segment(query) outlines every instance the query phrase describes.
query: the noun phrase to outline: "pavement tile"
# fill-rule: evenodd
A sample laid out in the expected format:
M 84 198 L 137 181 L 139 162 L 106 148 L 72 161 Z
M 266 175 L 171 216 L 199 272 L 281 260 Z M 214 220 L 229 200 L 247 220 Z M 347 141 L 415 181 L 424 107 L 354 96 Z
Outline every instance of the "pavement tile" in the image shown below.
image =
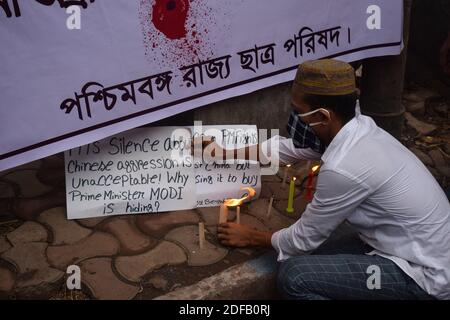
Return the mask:
M 20 170 L 14 171 L 4 176 L 2 180 L 7 180 L 12 182 L 19 186 L 20 190 L 20 197 L 35 197 L 46 193 L 51 190 L 51 188 L 43 184 L 37 179 L 36 175 L 37 171 L 33 170 L 26 169 L 28 170 Z
M 0 178 L 1 178 L 12 172 L 20 170 L 31 169 L 35 169 L 35 170 L 39 169 L 42 164 L 42 160 L 36 160 L 19 166 L 17 167 L 11 168 L 0 172 Z
M 152 285 L 155 289 L 163 290 L 164 291 L 168 289 L 168 281 L 163 276 L 158 275 L 151 277 L 148 281 L 148 283 Z
M 46 229 L 40 224 L 33 221 L 27 221 L 13 231 L 7 234 L 6 236 L 10 243 L 15 246 L 21 243 L 32 242 L 46 242 L 48 238 L 48 234 Z
M 85 227 L 92 228 L 96 227 L 97 226 L 106 219 L 109 217 L 96 217 L 94 218 L 87 218 L 75 220 L 77 223 Z
M 112 269 L 112 258 L 100 257 L 86 260 L 80 263 L 80 267 L 82 276 L 81 279 L 82 283 L 88 287 L 94 297 L 101 300 L 128 300 L 133 299 L 140 290 L 139 286 L 129 284 L 122 281 L 115 275 Z
M 167 241 L 163 241 L 153 249 L 141 254 L 133 256 L 123 256 L 116 258 L 114 263 L 115 269 L 121 276 L 130 281 L 135 282 L 139 282 L 143 276 L 155 270 L 167 265 L 176 265 L 184 263 L 187 259 L 184 250 L 176 244 Z
M 410 101 L 417 102 L 425 101 L 427 99 L 431 97 L 438 96 L 438 94 L 431 90 L 424 88 L 418 88 L 420 89 L 414 91 L 408 92 L 404 92 L 403 95 L 403 99 Z
M 437 128 L 437 126 L 422 121 L 414 117 L 411 113 L 405 111 L 404 115 L 408 125 L 413 128 L 418 132 L 423 135 L 428 135 L 435 131 Z
M 11 199 L 9 204 L 6 205 L 11 208 L 10 211 L 18 218 L 24 220 L 32 220 L 36 218 L 42 211 L 58 206 L 65 206 L 65 197 L 58 196 L 58 193 L 54 193 L 52 192 L 39 197 L 31 198 L 17 198 Z M 2 206 L 0 203 L 0 207 Z
M 123 217 L 119 217 L 108 220 L 105 224 L 102 225 L 100 229 L 104 231 L 112 234 L 119 240 L 121 248 L 120 251 L 120 255 L 133 255 L 147 251 L 151 248 L 156 246 L 159 241 L 153 238 L 150 238 L 139 230 L 134 223 L 134 216 L 127 216 Z
M 257 230 L 266 232 L 270 231 L 269 227 L 265 225 L 265 224 L 255 217 L 251 215 L 245 213 L 241 213 L 241 219 L 240 223 L 243 225 L 244 225 L 248 226 Z
M 193 224 L 197 224 L 199 221 L 199 217 L 195 210 L 179 210 L 181 211 L 176 211 L 164 213 L 150 214 L 136 215 L 136 226 L 147 235 L 157 238 L 163 238 L 165 234 L 174 228 L 184 225 Z
M 450 166 L 439 166 L 436 168 L 438 172 L 448 178 L 450 178 Z
M 64 277 L 64 273 L 49 266 L 45 254 L 48 244 L 43 242 L 31 242 L 27 243 L 20 243 L 2 254 L 1 257 L 15 266 L 18 272 L 16 288 L 20 290 L 29 287 L 35 287 L 34 291 L 42 289 L 47 286 L 57 282 Z
M 449 119 L 449 114 L 450 104 L 449 102 L 439 101 L 441 102 L 437 102 L 433 103 L 432 109 L 435 113 L 441 117 L 448 119 Z
M 50 227 L 52 231 L 53 237 L 52 245 L 62 245 L 73 244 L 90 235 L 92 231 L 79 225 L 75 221 L 67 220 L 65 207 L 55 207 L 42 212 L 39 216 L 37 220 L 42 223 Z
M 449 165 L 449 161 L 445 159 L 442 153 L 437 149 L 433 149 L 428 152 L 428 153 L 431 158 L 433 161 L 434 166 L 437 167 L 447 166 Z
M 294 202 L 293 206 L 295 212 L 291 213 L 286 212 L 286 210 L 288 202 L 287 200 L 275 200 L 273 204 L 273 207 L 282 215 L 295 220 L 299 219 L 302 214 L 306 208 L 306 207 L 308 203 L 304 198 L 304 194 L 301 195 L 294 198 Z
M 44 242 L 29 242 L 27 243 L 19 243 L 11 248 L 7 251 L 3 253 L 1 257 L 6 260 L 15 265 L 19 273 L 25 273 L 34 270 L 45 268 L 49 266 L 46 260 L 45 254 L 48 244 Z
M 6 240 L 6 236 L 0 236 L 0 254 L 1 254 L 6 251 L 10 249 L 11 248 L 11 244 Z
M 58 246 L 49 246 L 47 250 L 47 255 L 49 263 L 56 268 L 64 270 L 68 265 L 75 264 L 82 260 L 98 256 L 111 256 L 116 255 L 119 251 L 119 242 L 112 235 L 102 232 L 97 231 L 89 236 L 74 244 Z
M 20 188 L 15 184 L 9 181 L 4 180 L 0 180 L 0 198 L 10 198 L 14 197 L 19 196 L 20 190 Z
M 1 267 L 0 268 L 0 292 L 7 292 L 11 291 L 14 287 L 15 283 L 15 274 L 8 269 Z
M 258 199 L 251 202 L 247 208 L 250 215 L 254 216 L 260 220 L 270 231 L 276 231 L 289 226 L 296 221 L 294 218 L 290 219 L 287 217 L 282 215 L 272 206 L 271 212 L 269 217 L 267 217 L 267 212 L 269 204 L 269 199 Z
M 60 168 L 56 168 L 42 167 L 37 171 L 36 176 L 40 182 L 48 186 L 57 187 L 63 187 L 65 184 L 65 171 L 64 167 Z
M 418 116 L 423 115 L 425 114 L 425 110 L 426 110 L 424 101 L 415 102 L 411 101 L 406 101 L 405 106 L 407 111 L 414 115 Z
M 188 266 L 204 266 L 216 263 L 224 258 L 228 253 L 227 249 L 219 245 L 215 245 L 206 239 L 205 244 L 203 249 L 200 249 L 199 244 L 198 226 L 184 226 L 172 230 L 166 235 L 165 239 L 175 242 L 184 248 L 188 255 Z

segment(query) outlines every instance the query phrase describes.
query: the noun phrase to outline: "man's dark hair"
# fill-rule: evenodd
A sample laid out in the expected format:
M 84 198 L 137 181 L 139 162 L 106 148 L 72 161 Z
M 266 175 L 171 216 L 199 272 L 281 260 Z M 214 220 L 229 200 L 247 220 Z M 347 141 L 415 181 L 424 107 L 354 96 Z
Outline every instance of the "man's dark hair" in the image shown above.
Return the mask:
M 344 125 L 355 116 L 355 109 L 357 97 L 356 91 L 355 93 L 345 95 L 333 96 L 320 95 L 310 94 L 304 94 L 303 99 L 305 103 L 311 106 L 311 110 L 315 110 L 319 108 L 325 107 L 331 109 L 342 121 Z

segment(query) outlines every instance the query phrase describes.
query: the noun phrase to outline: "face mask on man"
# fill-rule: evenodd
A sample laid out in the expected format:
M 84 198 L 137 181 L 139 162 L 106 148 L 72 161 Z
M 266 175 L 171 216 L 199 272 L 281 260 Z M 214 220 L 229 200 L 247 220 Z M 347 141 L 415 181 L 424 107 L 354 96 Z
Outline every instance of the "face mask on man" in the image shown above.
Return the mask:
M 324 122 L 317 122 L 308 124 L 301 120 L 301 117 L 304 117 L 313 114 L 322 110 L 329 114 L 328 110 L 321 108 L 304 114 L 300 114 L 294 110 L 292 110 L 289 118 L 288 123 L 286 128 L 292 139 L 293 143 L 296 148 L 310 148 L 316 152 L 323 154 L 326 148 L 324 145 L 313 131 L 311 127 L 319 125 Z

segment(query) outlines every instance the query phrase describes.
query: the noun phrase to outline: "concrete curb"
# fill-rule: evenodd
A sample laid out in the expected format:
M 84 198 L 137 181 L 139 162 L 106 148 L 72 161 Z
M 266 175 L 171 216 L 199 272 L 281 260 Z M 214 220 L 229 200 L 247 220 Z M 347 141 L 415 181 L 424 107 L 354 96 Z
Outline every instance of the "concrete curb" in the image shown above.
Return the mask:
M 193 285 L 179 289 L 164 295 L 155 298 L 155 300 L 235 300 L 258 299 L 275 299 L 279 298 L 276 289 L 276 275 L 277 265 L 275 253 L 271 252 L 265 254 L 258 258 L 229 268 L 217 274 L 202 280 Z

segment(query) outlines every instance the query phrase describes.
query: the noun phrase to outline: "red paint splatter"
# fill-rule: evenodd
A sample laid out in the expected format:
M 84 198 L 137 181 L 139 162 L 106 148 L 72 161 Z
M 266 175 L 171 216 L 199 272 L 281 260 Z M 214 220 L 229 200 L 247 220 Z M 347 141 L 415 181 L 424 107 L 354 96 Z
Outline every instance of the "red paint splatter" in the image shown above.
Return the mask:
M 151 17 L 153 23 L 156 28 L 164 34 L 167 38 L 172 39 L 180 39 L 186 37 L 186 23 L 187 17 L 189 10 L 189 0 L 156 0 L 153 6 L 152 11 Z
M 196 63 L 216 56 L 215 49 L 218 38 L 212 35 L 210 29 L 215 30 L 214 34 L 217 34 L 217 30 L 227 30 L 227 14 L 230 3 L 223 0 L 213 5 L 207 0 L 172 0 L 140 0 L 139 11 L 139 17 L 142 29 L 146 57 L 149 62 L 157 64 L 161 71 Z

